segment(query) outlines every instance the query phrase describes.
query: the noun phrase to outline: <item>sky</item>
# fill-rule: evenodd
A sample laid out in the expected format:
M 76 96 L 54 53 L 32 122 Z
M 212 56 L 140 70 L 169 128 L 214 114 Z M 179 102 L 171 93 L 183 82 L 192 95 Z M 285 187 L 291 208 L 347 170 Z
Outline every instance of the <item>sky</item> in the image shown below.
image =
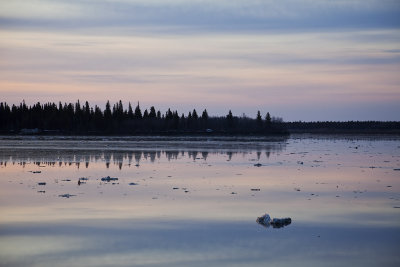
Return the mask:
M 194 108 L 201 111 L 206 108 L 210 115 L 223 116 L 231 109 L 234 115 L 255 117 L 258 110 L 263 114 L 270 113 L 287 121 L 400 120 L 400 1 L 396 0 L 202 0 L 63 0 L 0 0 L 0 101 L 18 105 L 23 99 L 29 105 L 38 102 L 74 102 L 78 99 L 103 108 L 108 99 L 112 103 L 122 100 L 125 104 L 139 101 L 143 110 L 152 106 L 163 111 L 169 108 L 185 114 Z

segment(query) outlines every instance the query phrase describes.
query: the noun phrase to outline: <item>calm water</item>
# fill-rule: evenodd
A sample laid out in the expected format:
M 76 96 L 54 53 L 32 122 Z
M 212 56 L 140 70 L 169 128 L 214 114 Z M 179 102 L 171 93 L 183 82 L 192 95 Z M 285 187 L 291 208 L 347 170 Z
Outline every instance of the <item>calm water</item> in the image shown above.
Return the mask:
M 271 139 L 222 138 L 203 140 L 196 138 L 99 138 L 1 137 L 0 142 L 0 266 L 267 266 L 400 266 L 400 139 L 344 138 L 310 138 Z M 264 227 L 256 222 L 256 218 L 266 213 L 275 218 L 292 217 L 292 224 L 282 228 Z M 118 180 L 102 181 L 107 175 Z

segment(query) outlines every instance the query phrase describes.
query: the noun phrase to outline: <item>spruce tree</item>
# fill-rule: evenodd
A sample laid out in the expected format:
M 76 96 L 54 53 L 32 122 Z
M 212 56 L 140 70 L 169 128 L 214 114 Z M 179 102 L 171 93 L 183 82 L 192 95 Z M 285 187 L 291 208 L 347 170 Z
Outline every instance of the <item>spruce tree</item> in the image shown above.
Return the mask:
M 150 109 L 149 117 L 152 118 L 156 118 L 157 114 L 156 116 L 156 111 L 153 105 Z
M 133 119 L 134 117 L 133 110 L 130 102 L 129 101 L 128 110 L 128 117 L 129 119 Z
M 134 118 L 137 119 L 142 119 L 142 115 L 139 103 L 139 101 L 135 109 Z
M 262 119 L 260 111 L 259 112 L 258 110 L 256 119 L 257 125 L 257 127 L 260 128 L 262 127 Z
M 193 109 L 192 116 L 193 119 L 196 120 L 198 119 L 198 117 L 197 113 L 195 109 Z
M 202 117 L 200 117 L 204 120 L 208 120 L 208 114 L 206 109 L 205 109 L 202 114 Z
M 268 127 L 270 125 L 272 121 L 271 122 L 271 117 L 269 112 L 268 111 L 265 118 L 266 124 Z

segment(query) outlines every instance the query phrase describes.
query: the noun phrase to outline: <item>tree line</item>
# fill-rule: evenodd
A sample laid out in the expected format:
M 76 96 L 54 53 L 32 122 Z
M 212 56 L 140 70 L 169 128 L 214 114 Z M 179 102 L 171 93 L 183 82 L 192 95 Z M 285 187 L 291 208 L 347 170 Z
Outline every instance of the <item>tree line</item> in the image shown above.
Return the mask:
M 110 101 L 106 103 L 104 110 L 97 106 L 90 106 L 87 100 L 83 105 L 79 100 L 74 103 L 47 103 L 43 104 L 39 102 L 28 107 L 24 100 L 18 105 L 14 104 L 10 107 L 6 102 L 0 102 L 0 133 L 13 133 L 90 134 L 161 134 L 178 133 L 189 134 L 193 133 L 242 134 L 280 134 L 285 133 L 281 119 L 273 117 L 268 112 L 263 116 L 259 110 L 255 119 L 244 116 L 234 116 L 230 110 L 226 116 L 210 116 L 205 108 L 200 114 L 194 109 L 186 114 L 169 109 L 164 113 L 152 106 L 148 109 L 142 110 L 138 102 L 134 109 L 129 101 L 126 109 L 121 100 L 111 106 Z

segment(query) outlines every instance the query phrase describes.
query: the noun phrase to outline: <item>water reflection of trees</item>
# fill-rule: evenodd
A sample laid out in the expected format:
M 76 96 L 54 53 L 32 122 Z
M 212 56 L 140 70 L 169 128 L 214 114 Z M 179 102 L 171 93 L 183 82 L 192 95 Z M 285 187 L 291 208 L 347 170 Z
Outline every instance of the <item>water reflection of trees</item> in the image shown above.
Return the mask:
M 182 150 L 178 149 L 174 150 L 147 150 L 127 151 L 97 150 L 91 150 L 87 151 L 79 150 L 27 149 L 5 149 L 0 152 L 0 166 L 7 166 L 7 164 L 16 164 L 24 166 L 28 163 L 40 166 L 70 166 L 74 165 L 78 168 L 84 167 L 87 168 L 93 163 L 104 162 L 107 168 L 112 164 L 118 166 L 120 170 L 125 165 L 129 166 L 134 165 L 139 166 L 142 161 L 153 163 L 158 160 L 166 159 L 170 161 L 183 159 L 187 159 L 193 161 L 206 161 L 211 156 L 227 156 L 229 161 L 238 155 L 244 157 L 250 153 L 255 152 L 255 156 L 257 160 L 262 160 L 263 156 L 269 158 L 271 154 L 279 152 L 283 150 L 285 145 L 281 143 L 272 145 L 266 149 L 261 149 L 256 151 L 250 150 Z

